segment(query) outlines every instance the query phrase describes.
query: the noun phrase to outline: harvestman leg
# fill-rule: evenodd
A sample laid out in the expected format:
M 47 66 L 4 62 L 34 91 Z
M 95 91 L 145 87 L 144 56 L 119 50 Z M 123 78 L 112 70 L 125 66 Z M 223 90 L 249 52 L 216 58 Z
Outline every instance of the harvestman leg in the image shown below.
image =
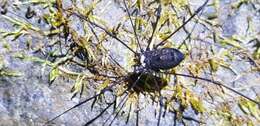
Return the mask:
M 140 79 L 140 78 L 143 74 L 142 72 L 141 74 L 131 86 L 132 87 L 127 88 L 122 94 L 126 94 L 125 93 L 127 94 L 125 97 L 124 99 L 123 97 L 123 100 L 127 97 L 126 96 L 128 96 L 128 92 L 126 91 L 128 91 L 134 87 Z M 98 117 L 102 115 L 105 111 L 102 111 L 100 114 L 85 124 L 87 124 L 88 125 L 94 122 Z M 112 106 L 110 104 L 108 108 L 105 108 L 106 110 L 110 107 Z M 123 107 L 125 103 L 123 103 L 122 107 Z M 112 121 L 110 125 L 112 125 L 112 122 L 114 121 Z M 115 103 L 114 101 L 113 104 Z M 127 101 L 126 99 L 125 101 Z M 116 115 L 117 117 L 117 114 Z
M 132 109 L 132 103 L 130 103 L 130 105 L 127 117 L 126 123 L 127 125 L 130 118 Z
M 190 19 L 192 19 L 206 6 L 209 0 L 206 0 L 203 4 L 203 5 L 198 8 L 194 13 L 195 14 L 191 15 L 192 16 L 185 21 L 184 22 L 180 27 L 179 27 L 167 37 L 160 42 L 155 46 L 155 50 L 156 49 L 160 46 L 164 45 L 166 43 L 166 39 L 167 40 L 171 37 L 181 29 L 188 23 L 192 20 Z
M 130 21 L 132 28 L 133 28 L 135 37 L 138 45 L 140 49 L 141 53 L 143 53 L 143 48 L 142 50 L 141 45 L 136 32 L 136 25 L 133 24 L 133 20 L 132 19 L 128 8 L 126 4 L 126 1 L 124 0 L 123 3 L 124 1 L 124 5 L 127 12 L 129 19 L 130 17 Z
M 136 118 L 136 126 L 140 125 L 139 124 L 139 111 L 142 111 L 138 109 L 140 108 L 139 104 L 139 93 L 138 95 L 137 101 L 137 105 Z
M 225 88 L 241 96 L 250 101 L 256 103 L 260 108 L 260 102 L 257 101 L 251 98 L 250 98 L 247 96 L 233 89 L 232 88 L 221 83 L 213 80 L 200 77 L 192 76 L 193 75 L 181 74 L 177 73 L 163 72 L 159 72 L 162 73 L 172 75 L 187 77 L 200 80 L 208 82 L 210 82 L 210 84 L 212 84 L 220 86 Z
M 53 118 L 45 123 L 45 125 L 49 124 L 50 123 L 61 116 L 65 114 L 73 109 L 74 109 L 88 102 L 93 99 L 94 99 L 102 94 L 114 86 L 116 86 L 114 85 L 116 84 L 112 85 L 100 91 L 100 93 L 95 95 L 91 97 L 86 99 L 87 100 L 82 101 L 79 103 L 75 105 L 69 109 L 68 109 L 62 113 Z
M 112 120 L 110 123 L 109 126 L 111 126 L 115 119 L 116 119 L 117 116 L 118 116 L 118 114 L 119 114 L 125 105 L 129 97 L 128 97 L 130 94 L 127 93 L 127 95 L 126 96 L 127 98 L 124 97 L 122 101 L 124 102 L 121 102 L 122 104 L 121 107 L 119 108 L 118 112 L 116 112 L 116 114 L 115 114 L 114 118 Z M 120 103 L 117 108 L 119 107 Z M 109 119 L 110 117 L 108 118 Z M 124 101 L 123 101 L 124 100 Z
M 146 46 L 146 51 L 150 50 L 150 45 L 152 42 L 153 37 L 155 32 L 157 28 L 157 26 L 161 16 L 161 5 L 159 4 L 158 8 L 156 10 L 156 19 L 155 23 L 152 23 L 152 25 L 153 29 L 152 34 L 149 39 L 147 43 L 148 43 L 147 48 Z

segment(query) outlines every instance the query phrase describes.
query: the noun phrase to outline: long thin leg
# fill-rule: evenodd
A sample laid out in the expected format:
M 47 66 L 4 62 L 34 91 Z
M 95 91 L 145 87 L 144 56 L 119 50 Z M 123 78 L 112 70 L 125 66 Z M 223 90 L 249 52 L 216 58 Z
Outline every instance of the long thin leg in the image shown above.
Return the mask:
M 135 37 L 141 52 L 143 53 L 143 49 L 141 47 L 140 42 L 137 35 L 136 30 L 136 28 L 134 24 L 133 25 L 133 20 L 132 19 L 128 8 L 126 4 L 126 1 L 124 0 L 124 5 L 127 12 L 129 19 L 130 17 L 130 21 L 132 28 L 133 28 Z
M 115 101 L 114 102 L 109 104 L 101 113 L 94 118 L 87 122 L 85 125 L 86 126 L 92 123 L 99 117 L 109 108 L 114 104 L 117 102 L 115 102 L 116 100 L 115 98 Z M 128 93 L 126 92 L 129 91 L 129 89 L 133 88 L 139 80 L 143 73 L 141 73 L 141 74 L 135 82 L 131 87 L 126 89 L 122 94 Z M 123 107 L 124 105 L 126 103 L 123 103 Z M 126 96 L 128 96 L 127 94 Z
M 192 20 L 190 19 L 192 19 L 206 6 L 209 0 L 206 0 L 203 5 L 199 7 L 189 19 L 188 19 L 179 27 L 172 33 L 167 37 L 160 42 L 160 43 L 155 46 L 155 50 L 156 49 L 160 46 L 164 45 L 166 40 L 167 40 L 171 37 L 177 32 L 181 29 L 190 21 Z
M 162 72 L 160 73 L 170 74 L 178 76 L 182 76 L 191 78 L 196 79 L 197 79 L 209 82 L 212 84 L 218 85 L 223 87 L 241 96 L 245 98 L 250 101 L 254 102 L 255 103 L 260 107 L 260 102 L 256 101 L 257 100 L 252 99 L 245 95 L 233 89 L 232 88 L 225 85 L 219 82 L 211 80 L 212 79 L 201 78 L 203 77 L 197 77 L 190 75 L 175 73 L 166 72 Z
M 112 114 L 110 114 L 110 116 L 105 120 L 105 122 L 103 123 L 103 126 L 106 124 L 106 122 L 113 116 L 113 114 L 115 114 L 116 111 L 116 109 L 120 107 L 121 108 L 124 105 L 125 101 L 127 101 L 127 99 L 128 97 L 127 96 L 129 95 L 126 93 L 126 95 L 122 99 L 120 102 L 115 108 L 114 112 Z M 124 104 L 121 106 L 121 104 Z M 120 107 L 121 106 L 121 107 Z
M 50 123 L 61 116 L 75 108 L 76 108 L 89 101 L 95 98 L 101 94 L 96 94 L 98 95 L 95 95 L 79 103 L 67 110 L 53 118 L 45 123 L 45 125 L 49 124 Z
M 137 108 L 138 110 L 136 112 L 136 126 L 140 125 L 139 124 L 139 95 L 138 95 Z
M 114 84 L 102 90 L 101 91 L 101 92 L 91 97 L 86 99 L 83 101 L 82 101 L 79 103 L 68 109 L 62 113 L 56 116 L 50 120 L 45 123 L 45 125 L 46 125 L 58 118 L 68 112 L 71 111 L 71 110 L 76 108 L 84 104 L 93 99 L 94 99 L 102 94 L 106 91 L 110 89 L 114 86 L 116 85 Z
M 157 26 L 161 16 L 161 5 L 159 5 L 156 11 L 157 11 L 156 18 L 156 19 L 155 23 L 152 23 L 152 25 L 153 29 L 152 34 L 149 39 L 148 42 L 148 46 L 147 44 L 146 51 L 148 51 L 150 47 L 150 45 L 151 43 L 155 32 L 157 28 Z
M 182 115 L 182 119 L 185 119 L 186 120 L 195 122 L 199 124 L 206 124 L 206 123 L 199 120 L 193 118 L 189 116 Z M 177 114 L 176 110 L 170 110 L 169 112 L 173 113 L 174 114 L 173 123 L 174 121 L 173 126 L 177 126 Z
M 111 103 L 109 103 L 109 104 L 102 112 L 92 119 L 85 124 L 84 126 L 87 126 L 91 124 L 97 119 L 108 109 L 113 105 L 116 103 L 116 99 Z M 124 92 L 127 91 L 126 89 Z M 126 96 L 128 96 L 127 94 Z M 123 92 L 123 94 L 124 94 L 124 93 Z M 124 104 L 123 103 L 123 105 L 124 105 Z
M 101 26 L 97 24 L 96 23 L 91 21 L 86 17 L 83 15 L 76 13 L 71 13 L 74 15 L 80 18 L 81 19 L 82 19 L 90 23 L 90 24 L 95 26 L 99 28 L 105 32 L 107 34 L 118 41 L 132 52 L 137 55 L 137 52 L 136 52 L 132 49 L 125 43 L 114 34 L 110 32 Z
M 163 98 L 161 94 L 160 87 L 155 78 L 153 78 L 153 79 L 155 83 L 156 88 L 159 93 L 159 114 L 158 119 L 157 126 L 160 126 L 160 122 L 162 115 L 162 110 L 164 105 L 163 102 Z
M 177 126 L 177 114 L 178 113 L 174 112 L 174 116 L 173 120 L 174 118 L 173 125 L 173 126 Z
M 109 58 L 117 65 L 125 71 L 128 71 L 122 67 L 111 55 L 112 54 L 108 54 Z M 94 35 L 97 41 L 99 41 L 99 39 L 96 33 L 91 25 L 89 23 L 88 27 L 89 26 L 91 31 Z
M 101 111 L 103 112 L 101 112 L 95 117 L 86 123 L 84 126 L 87 126 L 91 124 L 102 115 L 103 115 L 104 112 L 108 109 L 114 104 L 116 103 L 114 102 L 110 103 L 104 110 Z
M 111 126 L 114 121 L 123 108 L 125 105 L 127 101 L 128 97 L 129 98 L 128 96 L 118 111 L 109 125 L 110 126 Z
M 142 72 L 138 77 L 135 82 L 122 93 L 123 94 L 128 92 L 126 91 L 128 91 L 134 87 L 135 87 L 135 86 L 140 79 L 144 72 Z
M 179 46 L 178 48 L 179 50 L 184 43 L 186 46 L 186 40 L 190 39 L 188 40 L 190 40 L 191 35 L 195 29 L 195 28 L 197 24 L 198 20 L 197 20 L 193 26 L 191 31 L 189 33 L 185 28 L 184 26 L 183 28 L 186 33 L 187 34 L 188 34 L 183 41 Z
M 132 103 L 130 103 L 130 106 L 127 117 L 126 124 L 128 124 L 129 119 L 130 119 L 132 107 Z
M 138 77 L 135 82 L 122 93 L 123 94 L 127 93 L 127 91 L 128 91 L 134 87 L 140 79 L 144 72 L 142 72 Z
M 159 105 L 160 109 L 159 107 L 159 115 L 158 119 L 157 126 L 160 126 L 160 122 L 162 114 L 163 102 L 163 97 L 161 96 L 161 92 L 160 94 Z

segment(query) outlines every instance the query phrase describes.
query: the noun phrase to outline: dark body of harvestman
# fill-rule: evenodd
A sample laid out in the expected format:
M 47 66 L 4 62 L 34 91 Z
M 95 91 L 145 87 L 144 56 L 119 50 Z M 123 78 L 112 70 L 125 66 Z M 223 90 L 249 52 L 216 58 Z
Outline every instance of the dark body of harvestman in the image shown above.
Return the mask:
M 147 69 L 150 69 L 156 71 L 163 70 L 167 70 L 173 68 L 178 65 L 180 64 L 180 63 L 184 58 L 184 54 L 178 50 L 173 48 L 163 48 L 154 50 L 151 51 L 147 51 L 143 53 L 145 54 L 141 56 L 141 62 L 143 67 Z

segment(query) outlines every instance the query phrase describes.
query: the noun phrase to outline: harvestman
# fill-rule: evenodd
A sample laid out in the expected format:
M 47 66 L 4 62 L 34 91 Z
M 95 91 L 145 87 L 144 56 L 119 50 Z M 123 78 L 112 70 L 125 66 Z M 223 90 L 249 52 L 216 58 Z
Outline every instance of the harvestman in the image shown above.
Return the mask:
M 260 106 L 260 103 L 227 86 L 219 82 L 204 78 L 194 76 L 190 75 L 174 73 L 166 72 L 162 72 L 159 70 L 167 70 L 173 68 L 178 65 L 179 65 L 182 60 L 184 60 L 184 54 L 177 49 L 173 48 L 158 48 L 165 44 L 167 40 L 173 36 L 177 32 L 181 29 L 197 15 L 202 11 L 207 4 L 209 0 L 207 0 L 192 14 L 190 18 L 183 22 L 184 23 L 168 36 L 156 45 L 154 47 L 151 51 L 149 48 L 155 32 L 158 22 L 160 18 L 161 7 L 160 4 L 156 11 L 156 20 L 153 26 L 152 34 L 149 38 L 147 42 L 148 44 L 145 50 L 142 49 L 140 42 L 137 35 L 131 15 L 127 6 L 125 0 L 124 1 L 124 5 L 127 13 L 130 20 L 131 25 L 133 29 L 136 41 L 140 49 L 140 53 L 136 52 L 132 49 L 124 42 L 115 35 L 96 23 L 91 21 L 86 17 L 80 14 L 76 13 L 71 13 L 74 15 L 86 21 L 90 24 L 102 30 L 111 37 L 115 39 L 127 48 L 138 57 L 139 62 L 140 61 L 141 65 L 135 67 L 135 71 L 134 72 L 139 74 L 139 76 L 133 84 L 129 87 L 123 92 L 125 93 L 136 85 L 137 81 L 139 81 L 140 77 L 144 74 L 151 71 L 160 73 L 171 74 L 177 76 L 181 76 L 209 82 L 213 84 L 221 86 L 237 94 L 253 102 Z M 107 91 L 111 89 L 114 85 L 112 85 L 102 90 L 97 94 L 79 103 L 50 120 L 45 124 L 48 124 L 62 115 L 79 106 L 89 101 L 94 99 L 102 94 Z M 85 124 L 88 125 L 92 123 L 106 111 L 106 110 L 116 103 L 111 101 L 103 111 Z M 158 121 L 157 125 L 160 125 L 160 120 L 162 111 L 163 103 L 163 98 L 159 91 L 160 97 L 160 105 Z M 119 106 L 123 104 L 120 109 L 121 109 L 125 103 L 125 99 L 127 95 L 126 94 Z M 138 111 L 137 114 L 137 119 L 136 123 L 138 126 Z M 113 119 L 117 116 L 119 112 L 118 111 Z M 107 118 L 106 122 L 109 120 Z M 113 121 L 109 124 L 111 125 Z

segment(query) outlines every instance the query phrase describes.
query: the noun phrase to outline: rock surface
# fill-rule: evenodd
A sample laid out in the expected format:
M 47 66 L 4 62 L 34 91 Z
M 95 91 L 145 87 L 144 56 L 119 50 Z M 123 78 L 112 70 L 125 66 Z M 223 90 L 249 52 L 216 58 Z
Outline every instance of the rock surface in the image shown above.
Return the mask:
M 0 54 L 3 58 L 4 66 L 9 69 L 17 71 L 23 75 L 16 77 L 6 77 L 4 76 L 0 77 L 0 126 L 42 126 L 49 119 L 78 103 L 80 99 L 76 97 L 72 100 L 70 99 L 72 95 L 70 92 L 73 82 L 63 78 L 60 78 L 53 83 L 50 87 L 48 81 L 48 76 L 49 68 L 37 63 L 25 62 L 13 57 L 17 51 L 21 50 L 26 47 L 26 40 L 18 39 L 15 41 L 8 41 L 6 42 L 0 38 Z M 245 24 L 249 18 L 252 22 L 252 28 L 256 30 L 251 34 L 260 34 L 260 19 L 259 12 L 252 13 L 251 5 L 243 5 L 237 10 L 232 9 L 231 5 L 237 1 L 225 1 L 220 1 L 219 6 L 221 8 L 207 7 L 204 11 L 203 16 L 211 18 L 216 15 L 220 23 L 223 30 L 222 33 L 224 37 L 230 37 L 233 35 L 244 35 L 247 28 Z M 89 115 L 96 115 L 98 111 L 96 110 L 91 112 L 89 108 L 90 105 L 84 105 L 58 118 L 53 125 L 66 126 L 79 126 L 83 124 L 92 117 L 94 117 Z M 156 125 L 157 121 L 149 119 L 154 117 L 153 113 L 154 109 L 147 109 L 141 113 L 143 118 L 139 121 L 144 125 L 148 125 L 151 126 Z M 100 16 L 109 21 L 113 26 L 113 22 L 119 18 L 113 14 L 118 13 L 118 6 L 111 1 L 109 13 Z M 241 84 L 249 83 L 252 84 L 259 84 L 259 73 L 241 78 Z M 0 19 L 0 29 L 12 29 L 12 26 Z M 247 66 L 247 63 L 233 63 L 237 70 Z M 223 77 L 223 81 L 229 81 L 229 78 L 226 78 L 225 72 L 219 72 L 219 77 Z M 171 125 L 170 118 L 164 119 L 162 125 Z M 124 121 L 117 120 L 113 125 L 125 125 Z M 7 43 L 12 47 L 9 47 L 16 49 L 11 51 L 3 47 Z M 133 125 L 136 123 L 132 120 L 128 125 Z M 99 122 L 103 120 L 98 120 L 94 125 L 100 125 Z M 259 88 L 255 88 L 255 92 L 260 92 Z M 243 91 L 250 96 L 250 91 Z M 114 50 L 116 52 L 117 47 L 113 46 Z M 237 83 L 237 87 L 242 86 Z M 32 55 L 30 52 L 28 55 Z

